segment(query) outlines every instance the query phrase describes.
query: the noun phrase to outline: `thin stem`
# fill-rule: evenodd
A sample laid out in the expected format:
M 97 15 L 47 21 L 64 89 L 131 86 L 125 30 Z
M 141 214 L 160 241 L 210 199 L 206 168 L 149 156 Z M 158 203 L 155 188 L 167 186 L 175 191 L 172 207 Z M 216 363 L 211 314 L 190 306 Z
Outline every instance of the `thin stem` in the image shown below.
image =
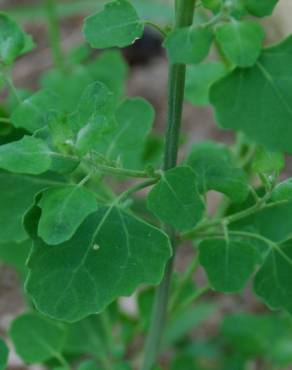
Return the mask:
M 8 118 L 2 117 L 0 117 L 0 122 L 2 123 L 6 123 L 10 124 L 11 122 L 12 121 Z
M 210 286 L 211 285 L 207 284 L 206 285 L 196 290 L 193 294 L 189 296 L 183 301 L 180 304 L 176 310 L 174 310 L 172 314 L 175 315 L 180 312 L 182 311 L 199 298 L 210 290 Z
M 168 309 L 169 294 L 174 262 L 176 245 L 176 239 L 175 230 L 167 226 L 166 229 L 171 241 L 173 250 L 173 256 L 167 265 L 164 277 L 156 292 L 149 332 L 146 340 L 145 347 L 144 357 L 141 370 L 150 370 L 155 363 L 160 349 Z M 169 72 L 168 95 L 168 115 L 167 130 L 165 139 L 164 170 L 167 170 L 176 166 L 179 140 L 183 106 L 185 82 L 186 66 L 182 64 L 174 64 L 170 66 Z M 192 25 L 195 4 L 195 0 L 176 0 L 175 5 L 175 29 Z
M 143 189 L 153 185 L 158 181 L 153 179 L 152 180 L 148 180 L 141 183 L 139 183 L 129 188 L 118 196 L 115 200 L 114 198 L 114 203 L 117 203 L 123 201 L 123 200 L 128 198 L 130 195 Z
M 3 71 L 3 74 L 4 80 L 9 88 L 10 91 L 15 98 L 18 103 L 20 104 L 22 101 L 18 94 L 17 90 L 13 82 L 12 75 L 10 69 L 9 71 L 5 70 L 7 71 Z
M 54 355 L 55 359 L 57 359 L 62 366 L 63 367 L 69 370 L 71 369 L 70 365 L 62 354 L 58 353 L 55 353 Z
M 52 54 L 55 66 L 60 69 L 64 69 L 64 58 L 61 46 L 60 28 L 58 18 L 56 6 L 57 7 L 56 0 L 45 0 L 45 8 L 47 17 L 48 27 L 48 31 Z

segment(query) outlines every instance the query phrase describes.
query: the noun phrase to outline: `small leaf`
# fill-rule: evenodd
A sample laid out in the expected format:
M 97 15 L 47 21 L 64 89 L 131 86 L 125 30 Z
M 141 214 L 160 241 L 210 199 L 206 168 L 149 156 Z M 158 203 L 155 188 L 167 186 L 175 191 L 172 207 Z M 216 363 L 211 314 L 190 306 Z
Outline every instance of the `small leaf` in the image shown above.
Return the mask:
M 292 278 L 292 246 L 291 241 L 282 246 L 276 246 L 270 250 L 263 264 L 257 273 L 254 282 L 254 288 L 256 293 L 270 308 L 275 309 L 283 308 L 292 314 L 292 288 L 290 283 Z
M 280 173 L 280 172 L 285 166 L 285 158 L 283 154 L 278 152 L 269 151 L 265 147 L 261 146 L 259 147 L 258 147 L 254 158 L 252 164 L 252 168 L 254 172 L 268 174 Z
M 60 100 L 58 96 L 48 90 L 40 90 L 29 97 L 22 101 L 12 113 L 11 120 L 14 126 L 24 128 L 28 131 L 32 133 L 48 125 L 53 115 L 59 111 L 59 102 Z
M 226 56 L 236 65 L 243 67 L 248 67 L 254 65 L 260 55 L 264 37 L 264 33 L 261 25 L 252 21 L 235 21 L 235 20 L 230 23 L 225 24 L 217 28 L 215 34 L 216 39 Z
M 69 241 L 54 247 L 49 247 L 39 239 L 35 239 L 34 250 L 28 263 L 30 271 L 26 284 L 26 290 L 31 297 L 38 310 L 54 318 L 70 322 L 78 321 L 90 314 L 100 312 L 110 303 L 119 296 L 130 295 L 141 284 L 158 284 L 162 279 L 166 263 L 170 257 L 171 251 L 169 239 L 163 232 L 113 205 L 109 207 L 102 207 L 95 213 L 89 216 Z M 37 227 L 39 210 L 36 206 L 26 217 L 26 223 L 30 224 L 30 234 L 34 234 Z
M 187 67 L 186 79 L 185 96 L 186 100 L 190 102 L 195 105 L 202 106 L 209 104 L 209 90 L 212 84 L 227 74 L 228 71 L 224 63 L 211 61 L 212 62 L 203 63 L 196 65 L 192 65 Z
M 222 0 L 202 0 L 202 3 L 204 7 L 211 10 L 216 13 L 221 9 L 222 5 Z
M 97 144 L 95 150 L 104 155 L 107 159 L 120 161 L 125 168 L 135 168 L 139 167 L 143 152 L 143 148 L 146 135 L 150 132 L 154 118 L 154 109 L 147 101 L 141 98 L 132 98 L 126 100 L 119 105 L 115 114 L 117 123 L 117 127 L 104 136 L 102 141 Z
M 45 172 L 50 169 L 51 162 L 51 158 L 49 149 L 45 142 L 39 139 L 32 137 L 28 136 L 24 136 L 21 140 L 0 146 L 0 168 L 16 173 L 35 174 L 40 174 Z
M 122 47 L 130 45 L 138 38 L 142 36 L 144 27 L 132 5 L 126 0 L 117 0 L 110 3 L 106 4 L 104 10 L 86 18 L 83 31 L 86 39 L 93 48 L 101 48 Z
M 59 244 L 71 238 L 75 232 L 88 215 L 97 210 L 97 204 L 94 194 L 85 188 L 73 185 L 68 185 L 60 187 L 52 188 L 44 192 L 38 204 L 42 211 L 38 229 L 38 234 L 47 244 L 52 245 Z
M 166 223 L 181 231 L 185 231 L 194 227 L 201 219 L 205 208 L 202 200 L 198 192 L 197 185 L 197 179 L 195 174 L 189 167 L 183 166 L 169 170 L 162 174 L 161 178 L 148 195 L 148 209 L 152 212 L 161 220 Z
M 16 57 L 20 55 L 23 48 L 25 44 L 24 35 L 23 31 L 19 27 L 13 20 L 3 13 L 0 13 L 0 63 L 8 65 L 12 64 Z
M 264 17 L 272 14 L 273 11 L 279 0 L 244 0 L 244 4 L 247 10 L 253 15 L 259 17 Z
M 258 260 L 258 255 L 253 246 L 247 242 L 233 240 L 227 241 L 223 239 L 204 239 L 199 245 L 199 256 L 200 262 L 206 271 L 210 283 L 215 290 L 226 292 L 236 292 L 242 290 L 248 279 L 252 273 Z
M 276 185 L 277 186 L 273 189 L 271 197 L 272 201 L 276 202 L 281 201 L 287 200 L 291 201 L 292 199 L 292 179 L 290 178 L 286 180 Z
M 225 194 L 231 198 L 235 202 L 241 203 L 247 198 L 249 191 L 248 182 L 245 174 L 242 169 L 236 167 L 233 163 L 231 155 L 227 147 L 221 144 L 209 141 L 205 141 L 194 145 L 190 154 L 187 159 L 186 163 L 192 168 L 197 176 L 198 187 L 200 192 L 204 193 L 211 189 Z
M 26 313 L 16 318 L 12 323 L 9 332 L 11 338 L 17 354 L 28 364 L 38 363 L 46 361 L 50 359 L 58 357 L 64 345 L 66 332 L 61 324 L 58 324 L 48 319 L 33 313 Z
M 7 366 L 8 362 L 9 349 L 8 348 L 4 341 L 0 338 L 0 370 L 5 370 Z
M 276 151 L 292 153 L 291 139 L 292 135 L 291 122 L 292 113 L 291 94 L 292 88 L 291 71 L 289 67 L 292 63 L 292 37 L 289 37 L 279 44 L 270 48 L 264 50 L 256 65 L 254 67 L 246 69 L 236 69 L 231 73 L 217 82 L 211 87 L 210 96 L 210 100 L 215 110 L 217 122 L 221 127 L 244 132 L 245 134 L 258 143 L 265 145 L 270 149 Z
M 167 50 L 169 59 L 172 63 L 195 64 L 200 62 L 208 55 L 209 51 L 212 41 L 213 37 L 212 32 L 208 28 L 194 27 L 188 27 L 175 30 L 165 39 L 164 45 Z

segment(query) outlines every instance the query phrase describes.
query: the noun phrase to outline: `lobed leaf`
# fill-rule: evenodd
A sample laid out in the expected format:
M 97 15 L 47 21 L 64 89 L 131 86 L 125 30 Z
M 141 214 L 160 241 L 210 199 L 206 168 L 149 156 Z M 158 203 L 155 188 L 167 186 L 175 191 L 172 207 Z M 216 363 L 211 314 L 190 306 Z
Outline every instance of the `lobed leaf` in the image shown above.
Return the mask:
M 139 18 L 134 8 L 128 0 L 116 0 L 105 5 L 104 10 L 86 18 L 83 31 L 86 39 L 93 48 L 99 48 L 124 47 L 129 45 L 142 36 L 144 28 L 143 22 Z
M 197 27 L 187 27 L 174 30 L 168 35 L 164 43 L 164 47 L 167 49 L 168 57 L 171 63 L 195 64 L 200 62 L 208 55 L 211 44 L 213 39 L 213 35 L 211 31 L 207 28 Z
M 236 65 L 242 67 L 249 67 L 255 64 L 260 55 L 264 36 L 264 32 L 261 25 L 252 21 L 234 21 L 224 24 L 216 28 L 215 35 L 217 42 L 226 56 Z
M 0 146 L 0 168 L 11 172 L 18 173 L 32 174 L 33 175 L 40 174 L 48 171 L 51 165 L 51 158 L 50 151 L 48 147 L 45 142 L 40 139 L 35 138 L 30 136 L 24 136 L 21 140 L 10 143 Z
M 291 125 L 292 109 L 292 84 L 290 66 L 292 62 L 292 36 L 288 38 L 276 46 L 264 50 L 261 56 L 255 66 L 251 68 L 243 69 L 238 68 L 228 75 L 214 84 L 211 89 L 210 94 L 210 100 L 215 110 L 217 122 L 221 127 L 242 131 L 252 139 L 261 144 L 265 145 L 271 150 L 292 153 L 291 141 L 292 133 Z
M 37 207 L 28 214 L 26 221 L 29 226 L 31 235 L 35 238 L 34 249 L 29 261 L 30 270 L 26 284 L 26 290 L 31 297 L 38 310 L 51 317 L 65 321 L 72 322 L 80 320 L 90 314 L 100 312 L 110 303 L 119 296 L 132 294 L 135 289 L 141 284 L 158 284 L 162 279 L 165 266 L 171 254 L 170 244 L 167 236 L 161 231 L 113 205 L 109 207 L 104 206 L 87 218 L 74 235 L 70 241 L 50 248 L 34 235 L 40 211 Z
M 245 241 L 228 240 L 217 238 L 203 240 L 199 245 L 199 256 L 200 262 L 206 271 L 211 286 L 216 290 L 224 292 L 236 292 L 242 290 L 248 279 L 254 270 L 255 266 L 258 261 L 258 254 L 252 245 Z
M 181 231 L 184 231 L 193 228 L 202 218 L 205 207 L 197 188 L 197 177 L 190 167 L 185 166 L 181 166 L 167 171 L 162 174 L 161 178 L 148 195 L 148 209 L 152 212 L 162 221 Z
M 76 185 L 63 185 L 65 186 L 55 187 L 44 191 L 38 204 L 42 211 L 38 227 L 38 234 L 48 245 L 56 245 L 64 242 L 70 239 L 88 215 L 96 211 L 97 207 L 95 196 L 92 192 L 83 187 Z

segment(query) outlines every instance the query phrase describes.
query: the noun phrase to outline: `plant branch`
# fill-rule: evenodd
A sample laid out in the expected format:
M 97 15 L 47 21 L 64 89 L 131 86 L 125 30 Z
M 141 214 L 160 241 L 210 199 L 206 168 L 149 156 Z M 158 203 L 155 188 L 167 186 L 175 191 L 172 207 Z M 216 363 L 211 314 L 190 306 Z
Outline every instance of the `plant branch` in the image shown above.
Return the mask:
M 168 308 L 169 294 L 174 262 L 176 245 L 176 237 L 174 229 L 167 226 L 166 231 L 169 235 L 173 250 L 173 255 L 166 268 L 164 277 L 156 292 L 149 332 L 146 340 L 145 347 L 144 357 L 141 370 L 150 370 L 155 363 L 160 349 Z M 169 72 L 168 93 L 168 113 L 167 130 L 165 139 L 164 170 L 167 170 L 176 166 L 179 140 L 183 106 L 185 82 L 186 66 L 182 64 L 175 64 L 170 66 Z M 175 5 L 175 29 L 189 26 L 192 24 L 195 5 L 195 0 L 176 0 Z

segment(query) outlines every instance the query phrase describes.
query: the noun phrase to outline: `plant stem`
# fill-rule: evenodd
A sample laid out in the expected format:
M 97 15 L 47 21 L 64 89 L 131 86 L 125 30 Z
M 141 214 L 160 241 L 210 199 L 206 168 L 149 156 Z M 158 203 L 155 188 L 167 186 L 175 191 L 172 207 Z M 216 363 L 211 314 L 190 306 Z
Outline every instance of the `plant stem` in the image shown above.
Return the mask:
M 56 67 L 62 70 L 64 67 L 64 59 L 61 47 L 60 29 L 56 7 L 57 5 L 56 0 L 45 0 L 45 8 L 47 17 L 48 27 L 48 31 L 49 37 L 54 63 Z
M 164 329 L 168 309 L 169 293 L 175 255 L 176 241 L 175 229 L 167 226 L 166 229 L 171 241 L 173 250 L 173 256 L 168 263 L 163 280 L 157 290 L 154 304 L 149 332 L 146 340 L 144 357 L 141 370 L 150 370 L 155 363 L 158 356 Z M 164 170 L 167 170 L 176 166 L 180 131 L 182 116 L 185 82 L 186 66 L 182 64 L 174 64 L 170 66 L 169 72 L 168 95 L 168 115 L 167 130 L 165 139 Z M 192 25 L 195 5 L 195 0 L 176 0 L 175 5 L 175 29 Z
M 7 71 L 3 71 L 3 74 L 4 80 L 9 88 L 10 91 L 15 98 L 18 103 L 20 103 L 22 102 L 19 96 L 16 88 L 13 82 L 13 80 L 11 70 L 5 70 Z

